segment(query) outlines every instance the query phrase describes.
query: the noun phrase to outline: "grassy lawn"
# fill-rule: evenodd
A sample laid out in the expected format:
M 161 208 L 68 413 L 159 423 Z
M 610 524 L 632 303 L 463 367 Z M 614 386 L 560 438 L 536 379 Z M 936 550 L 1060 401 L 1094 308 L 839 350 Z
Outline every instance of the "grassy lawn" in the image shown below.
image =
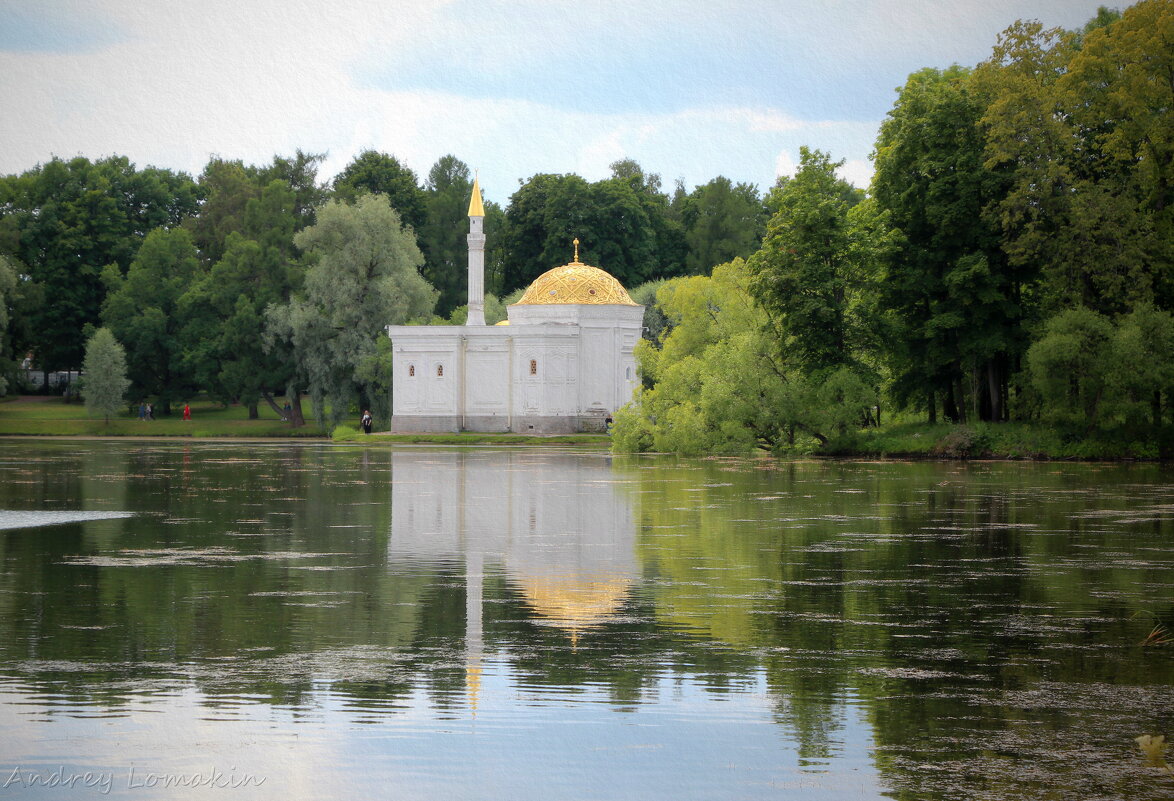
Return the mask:
M 82 402 L 65 403 L 62 398 L 41 396 L 21 396 L 0 398 L 0 435 L 131 436 L 236 437 L 322 437 L 326 434 L 312 422 L 297 430 L 282 422 L 270 408 L 261 405 L 259 420 L 249 420 L 247 407 L 238 405 L 224 407 L 213 401 L 201 398 L 191 402 L 192 420 L 182 421 L 182 404 L 175 405 L 170 416 L 159 415 L 154 421 L 139 421 L 136 404 L 132 413 L 128 407 L 107 422 L 89 417 Z
M 35 396 L 0 397 L 0 435 L 115 436 L 143 437 L 148 436 L 208 438 L 324 438 L 328 436 L 312 419 L 303 427 L 295 429 L 282 422 L 266 404 L 259 407 L 260 419 L 249 421 L 247 407 L 238 405 L 224 407 L 213 401 L 201 398 L 191 402 L 192 420 L 182 421 L 182 404 L 175 405 L 169 417 L 159 416 L 154 421 L 138 421 L 137 404 L 132 413 L 129 407 L 108 422 L 88 417 L 82 402 L 66 403 L 59 397 Z M 605 435 L 583 434 L 556 436 L 539 436 L 519 434 L 399 434 L 377 433 L 368 436 L 342 425 L 335 434 L 335 442 L 471 445 L 582 445 L 610 447 L 610 437 Z M 310 415 L 309 403 L 303 403 L 303 410 Z M 284 404 L 284 398 L 277 398 L 278 405 Z

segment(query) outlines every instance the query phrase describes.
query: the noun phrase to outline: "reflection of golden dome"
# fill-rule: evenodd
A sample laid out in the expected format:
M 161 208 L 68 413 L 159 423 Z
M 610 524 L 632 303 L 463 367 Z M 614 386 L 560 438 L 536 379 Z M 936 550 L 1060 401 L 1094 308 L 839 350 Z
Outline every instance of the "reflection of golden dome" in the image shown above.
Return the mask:
M 519 301 L 518 305 L 575 304 L 595 304 L 636 305 L 620 282 L 604 270 L 580 262 L 576 260 L 542 274 L 532 282 Z
M 576 629 L 602 624 L 621 607 L 627 594 L 630 583 L 629 579 L 614 575 L 584 576 L 544 576 L 525 576 L 520 583 L 527 602 L 541 617 L 560 627 Z

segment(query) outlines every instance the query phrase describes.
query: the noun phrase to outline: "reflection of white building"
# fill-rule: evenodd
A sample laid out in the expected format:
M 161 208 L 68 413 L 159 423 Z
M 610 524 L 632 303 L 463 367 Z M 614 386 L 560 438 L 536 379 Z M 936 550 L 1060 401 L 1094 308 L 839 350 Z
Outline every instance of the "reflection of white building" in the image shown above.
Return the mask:
M 392 532 L 389 548 L 389 561 L 428 561 L 477 567 L 470 575 L 470 597 L 480 598 L 481 564 L 497 563 L 540 619 L 573 632 L 602 622 L 619 609 L 638 574 L 634 536 L 635 525 L 630 502 L 616 485 L 608 456 L 498 451 L 466 452 L 396 451 L 392 458 Z M 470 610 L 470 619 L 480 617 L 480 609 Z
M 457 431 L 557 433 L 604 430 L 606 418 L 631 399 L 637 382 L 633 349 L 641 334 L 643 307 L 635 304 L 621 284 L 605 271 L 578 261 L 577 239 L 574 260 L 535 279 L 518 303 L 507 308 L 508 320 L 491 327 L 484 324 L 484 213 L 479 186 L 475 181 L 469 211 L 469 310 L 466 326 L 388 326 L 393 345 L 392 430 L 402 432 L 442 432 Z

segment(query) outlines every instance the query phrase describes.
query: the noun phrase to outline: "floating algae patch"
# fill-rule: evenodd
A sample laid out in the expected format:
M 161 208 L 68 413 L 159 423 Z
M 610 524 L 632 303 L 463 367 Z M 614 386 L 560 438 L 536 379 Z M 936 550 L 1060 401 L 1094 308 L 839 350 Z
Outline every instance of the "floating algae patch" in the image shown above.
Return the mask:
M 276 552 L 258 553 L 243 553 L 221 546 L 203 548 L 123 549 L 115 555 L 70 556 L 62 563 L 106 567 L 155 567 L 164 565 L 177 566 L 200 566 L 256 560 L 287 560 L 339 556 L 343 554 L 330 553 Z
M 82 511 L 78 510 L 48 511 L 0 510 L 0 530 L 4 530 L 59 525 L 98 520 L 132 518 L 135 513 L 127 511 Z

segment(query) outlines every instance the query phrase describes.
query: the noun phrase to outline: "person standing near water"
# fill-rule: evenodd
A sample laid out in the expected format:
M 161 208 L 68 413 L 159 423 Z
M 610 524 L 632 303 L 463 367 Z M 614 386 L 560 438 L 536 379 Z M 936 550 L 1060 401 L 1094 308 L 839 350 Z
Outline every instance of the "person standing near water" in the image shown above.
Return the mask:
M 190 405 L 186 402 L 183 411 L 183 421 L 190 421 L 191 417 Z
M 365 410 L 362 415 L 361 420 L 361 426 L 364 433 L 369 435 L 372 429 L 373 419 L 369 410 Z

